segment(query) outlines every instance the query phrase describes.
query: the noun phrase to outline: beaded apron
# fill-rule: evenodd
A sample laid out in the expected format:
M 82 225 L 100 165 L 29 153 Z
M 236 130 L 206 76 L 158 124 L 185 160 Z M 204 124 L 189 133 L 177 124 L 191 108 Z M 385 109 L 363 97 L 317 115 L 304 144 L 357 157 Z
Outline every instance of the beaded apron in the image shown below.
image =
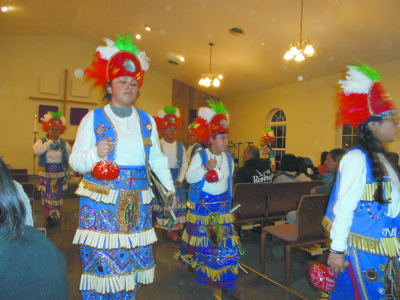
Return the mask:
M 147 180 L 145 167 L 132 167 L 120 166 L 120 176 L 109 184 L 111 189 L 117 192 L 115 204 L 106 203 L 85 197 L 81 197 L 80 203 L 79 224 L 73 243 L 81 245 L 80 249 L 83 267 L 83 273 L 81 277 L 80 289 L 83 295 L 83 299 L 134 299 L 137 288 L 140 284 L 147 284 L 153 282 L 155 264 L 151 245 L 157 240 L 152 224 L 150 202 L 146 200 L 151 198 Z

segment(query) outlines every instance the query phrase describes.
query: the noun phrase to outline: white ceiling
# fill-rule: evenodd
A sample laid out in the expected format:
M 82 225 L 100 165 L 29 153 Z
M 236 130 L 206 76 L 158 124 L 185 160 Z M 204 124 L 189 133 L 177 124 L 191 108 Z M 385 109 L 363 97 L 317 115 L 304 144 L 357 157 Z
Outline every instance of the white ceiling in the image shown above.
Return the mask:
M 190 85 L 200 88 L 197 84 L 201 75 L 209 71 L 209 42 L 214 42 L 212 70 L 225 76 L 220 88 L 202 89 L 217 97 L 225 97 L 295 82 L 302 76 L 304 80 L 341 72 L 347 64 L 352 63 L 358 58 L 372 65 L 393 60 L 400 59 L 400 0 L 304 0 L 303 23 L 303 38 L 309 38 L 319 56 L 300 62 L 282 60 L 289 44 L 299 36 L 300 10 L 300 0 L 0 0 L 0 5 L 10 5 L 10 12 L 0 14 L 0 35 L 66 33 L 88 41 L 96 45 L 102 44 L 102 37 L 114 38 L 116 34 L 142 34 L 142 39 L 136 42 L 140 50 L 144 51 L 151 60 L 150 68 Z M 187 60 L 177 66 L 167 62 L 171 55 L 183 55 Z M 227 31 L 233 27 L 241 27 L 245 32 L 245 36 L 233 36 Z M 144 29 L 145 24 L 152 26 L 153 31 L 147 33 Z

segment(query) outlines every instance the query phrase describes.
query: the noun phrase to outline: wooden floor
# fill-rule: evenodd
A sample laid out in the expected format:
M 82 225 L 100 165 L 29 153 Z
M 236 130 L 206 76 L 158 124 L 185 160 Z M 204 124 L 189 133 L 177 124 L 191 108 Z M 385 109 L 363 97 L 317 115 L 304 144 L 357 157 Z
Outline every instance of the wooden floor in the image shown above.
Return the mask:
M 259 263 L 259 252 L 260 234 L 249 232 L 246 240 L 242 241 L 246 254 L 241 257 L 241 262 L 248 271 L 247 276 L 243 271 L 239 277 L 238 286 L 245 294 L 244 299 L 317 299 L 318 293 L 311 289 L 304 276 L 304 268 L 307 258 L 303 264 L 298 264 L 294 253 L 292 260 L 292 273 L 290 290 L 284 286 L 284 262 L 283 249 L 277 246 L 272 246 L 269 241 L 266 248 L 266 273 L 262 276 L 258 274 L 260 270 Z M 154 246 L 154 256 L 157 263 L 154 283 L 140 287 L 136 299 L 178 299 L 182 300 L 233 299 L 230 295 L 220 296 L 219 292 L 207 286 L 202 286 L 195 284 L 195 279 L 193 275 L 184 274 L 178 262 L 172 259 L 174 252 L 179 250 L 179 245 L 166 239 L 164 232 L 157 230 L 158 241 Z M 82 270 L 80 256 L 79 247 L 72 245 L 73 236 L 78 225 L 79 198 L 66 198 L 61 210 L 62 218 L 60 224 L 47 229 L 47 236 L 63 253 L 67 261 L 67 266 L 70 289 L 70 299 L 81 299 L 79 288 L 80 275 Z M 37 198 L 35 202 L 34 213 L 37 220 L 37 227 L 43 227 L 45 222 L 42 212 L 41 202 Z

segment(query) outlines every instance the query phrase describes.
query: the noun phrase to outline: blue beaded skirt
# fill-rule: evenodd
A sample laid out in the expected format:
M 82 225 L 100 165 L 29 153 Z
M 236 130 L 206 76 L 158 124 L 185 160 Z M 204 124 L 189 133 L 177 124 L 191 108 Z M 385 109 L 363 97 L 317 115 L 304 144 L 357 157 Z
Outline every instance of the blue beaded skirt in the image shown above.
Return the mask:
M 202 191 L 200 199 L 196 204 L 192 204 L 190 209 L 187 214 L 187 223 L 182 238 L 181 250 L 176 254 L 175 258 L 180 260 L 185 264 L 189 265 L 196 270 L 196 283 L 203 284 L 207 284 L 215 287 L 232 291 L 235 286 L 239 272 L 240 259 L 239 258 L 239 239 L 234 229 L 233 224 L 234 219 L 230 212 L 230 204 L 226 193 L 218 195 L 212 195 Z
M 157 240 L 152 226 L 151 207 L 143 202 L 144 194 L 149 193 L 146 179 L 142 180 L 145 176 L 145 167 L 121 167 L 120 176 L 112 182 L 104 183 L 112 187 L 117 198 L 115 204 L 105 203 L 86 197 L 80 197 L 79 226 L 73 242 L 80 245 L 80 250 L 83 268 L 83 273 L 81 277 L 80 289 L 82 293 L 83 299 L 134 299 L 138 288 L 142 284 L 147 284 L 153 281 L 155 264 L 151 245 Z M 133 184 L 136 176 L 141 184 Z M 83 194 L 89 194 L 82 191 Z

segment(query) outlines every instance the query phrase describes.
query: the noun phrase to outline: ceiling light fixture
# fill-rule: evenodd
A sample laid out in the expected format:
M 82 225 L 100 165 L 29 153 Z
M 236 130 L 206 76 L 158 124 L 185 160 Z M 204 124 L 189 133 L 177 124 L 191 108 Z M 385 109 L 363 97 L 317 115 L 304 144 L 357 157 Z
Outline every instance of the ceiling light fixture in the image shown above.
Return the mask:
M 147 31 L 151 31 L 152 29 L 149 25 L 145 25 L 145 30 Z
M 7 12 L 8 11 L 8 7 L 6 6 L 2 6 L 1 9 L 2 12 Z
M 302 61 L 307 57 L 311 57 L 316 56 L 316 53 L 313 47 L 308 39 L 304 40 L 302 38 L 302 30 L 303 8 L 303 0 L 301 0 L 301 7 L 300 26 L 300 30 L 299 41 L 296 40 L 290 44 L 288 49 L 284 57 L 284 59 L 289 60 L 293 59 L 296 61 Z
M 205 74 L 203 74 L 199 82 L 199 85 L 207 87 L 214 86 L 212 87 L 216 87 L 220 86 L 220 80 L 222 80 L 222 75 L 217 75 L 213 73 L 212 72 L 211 66 L 212 64 L 212 48 L 214 45 L 215 44 L 210 42 L 209 44 L 210 46 L 210 66 L 209 73 Z

